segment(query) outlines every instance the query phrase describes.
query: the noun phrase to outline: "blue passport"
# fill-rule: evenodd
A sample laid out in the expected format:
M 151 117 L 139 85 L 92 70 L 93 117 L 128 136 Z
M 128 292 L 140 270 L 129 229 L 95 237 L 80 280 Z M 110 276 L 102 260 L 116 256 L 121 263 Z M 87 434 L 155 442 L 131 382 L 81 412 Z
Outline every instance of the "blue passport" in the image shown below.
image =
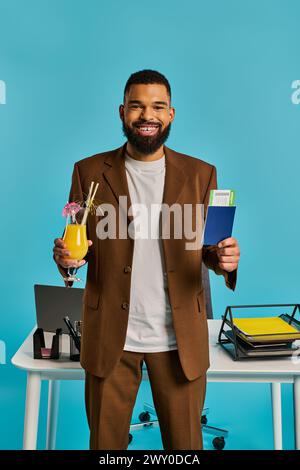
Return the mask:
M 205 224 L 204 233 L 204 238 L 203 245 L 214 245 L 218 244 L 222 240 L 232 236 L 232 231 L 236 206 L 208 206 Z

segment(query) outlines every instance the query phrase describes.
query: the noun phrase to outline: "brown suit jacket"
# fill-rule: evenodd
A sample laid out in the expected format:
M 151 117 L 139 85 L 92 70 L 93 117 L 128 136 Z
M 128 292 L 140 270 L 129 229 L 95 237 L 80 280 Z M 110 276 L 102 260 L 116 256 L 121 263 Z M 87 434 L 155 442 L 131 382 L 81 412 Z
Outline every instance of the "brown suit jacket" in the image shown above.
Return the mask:
M 127 329 L 130 299 L 131 268 L 133 256 L 134 242 L 129 236 L 125 239 L 98 239 L 96 233 L 96 225 L 101 216 L 89 214 L 87 225 L 88 236 L 93 242 L 86 258 L 88 262 L 87 280 L 84 294 L 82 344 L 80 362 L 84 369 L 98 377 L 107 377 L 122 355 Z M 172 224 L 171 226 L 171 238 L 162 240 L 169 295 L 180 361 L 187 380 L 192 380 L 205 373 L 209 365 L 208 333 L 205 302 L 201 276 L 201 265 L 202 261 L 217 274 L 224 276 L 227 287 L 234 290 L 236 282 L 237 272 L 228 273 L 218 267 L 218 259 L 216 253 L 216 246 L 204 247 L 198 250 L 185 250 L 186 238 L 178 239 L 172 238 Z M 118 216 L 118 197 L 126 194 L 129 208 L 131 204 L 126 176 L 124 161 L 125 144 L 119 148 L 89 157 L 75 163 L 72 179 L 69 201 L 82 200 L 87 193 L 91 181 L 100 182 L 96 197 L 98 201 L 114 204 Z M 216 168 L 202 160 L 179 153 L 165 146 L 166 172 L 163 202 L 172 205 L 173 203 L 188 204 L 205 203 L 205 209 L 208 203 L 210 189 L 217 189 Z M 65 270 L 59 266 L 60 272 L 65 276 Z M 128 223 L 133 219 L 128 215 Z

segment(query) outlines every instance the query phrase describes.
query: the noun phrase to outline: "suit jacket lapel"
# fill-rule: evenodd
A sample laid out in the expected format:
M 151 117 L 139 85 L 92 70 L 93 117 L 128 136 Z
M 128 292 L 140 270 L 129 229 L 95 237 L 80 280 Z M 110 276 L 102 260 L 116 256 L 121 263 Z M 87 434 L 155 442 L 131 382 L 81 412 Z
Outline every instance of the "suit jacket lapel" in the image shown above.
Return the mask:
M 118 203 L 119 203 L 119 196 L 127 196 L 127 216 L 130 221 L 132 221 L 134 217 L 128 215 L 128 209 L 131 205 L 131 200 L 127 180 L 125 166 L 125 157 L 126 143 L 121 147 L 115 150 L 117 151 L 111 153 L 106 157 L 105 162 L 107 168 L 103 174 L 110 187 L 113 192 Z
M 177 202 L 184 188 L 184 186 L 187 180 L 187 176 L 180 166 L 177 157 L 176 152 L 165 146 L 164 147 L 165 158 L 166 164 L 166 170 L 164 190 L 163 199 L 163 203 L 167 204 L 170 206 Z

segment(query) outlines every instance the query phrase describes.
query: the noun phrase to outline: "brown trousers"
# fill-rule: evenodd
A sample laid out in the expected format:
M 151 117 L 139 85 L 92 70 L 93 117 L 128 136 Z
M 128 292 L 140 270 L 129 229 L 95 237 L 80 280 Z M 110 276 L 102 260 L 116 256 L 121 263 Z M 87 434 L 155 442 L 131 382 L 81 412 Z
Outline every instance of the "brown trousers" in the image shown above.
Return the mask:
M 142 376 L 143 360 L 146 364 L 154 403 L 159 423 L 164 450 L 198 450 L 203 448 L 201 425 L 201 416 L 206 390 L 206 373 L 193 381 L 187 380 L 182 370 L 177 350 L 170 351 L 153 353 L 144 353 L 124 351 L 122 357 L 108 377 L 102 378 L 93 375 L 86 371 L 85 392 L 86 413 L 90 430 L 90 449 L 97 450 L 126 450 L 128 445 L 128 437 L 133 410 Z

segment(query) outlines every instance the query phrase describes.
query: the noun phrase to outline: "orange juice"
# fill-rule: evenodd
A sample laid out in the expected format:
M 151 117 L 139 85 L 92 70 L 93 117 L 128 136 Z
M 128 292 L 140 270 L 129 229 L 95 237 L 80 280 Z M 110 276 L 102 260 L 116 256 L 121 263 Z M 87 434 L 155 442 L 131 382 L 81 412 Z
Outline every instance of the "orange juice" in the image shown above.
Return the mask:
M 70 256 L 65 257 L 71 259 L 82 260 L 86 254 L 88 250 L 88 244 L 86 232 L 86 225 L 76 224 L 67 224 L 63 238 L 63 239 L 66 244 L 67 248 L 70 252 Z

